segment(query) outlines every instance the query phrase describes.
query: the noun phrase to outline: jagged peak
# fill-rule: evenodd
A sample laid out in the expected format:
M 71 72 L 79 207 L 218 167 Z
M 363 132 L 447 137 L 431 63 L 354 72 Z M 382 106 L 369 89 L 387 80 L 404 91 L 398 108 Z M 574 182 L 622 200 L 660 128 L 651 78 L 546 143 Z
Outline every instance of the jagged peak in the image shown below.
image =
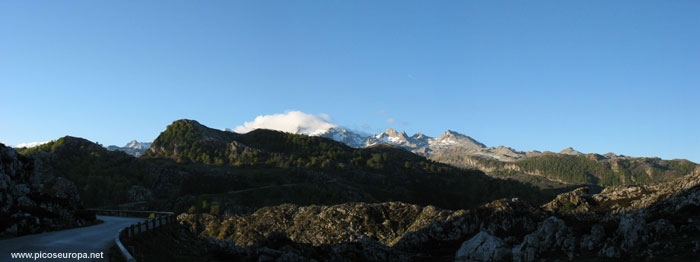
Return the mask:
M 419 132 L 417 133 L 416 133 L 410 137 L 417 139 L 423 139 L 427 137 L 428 136 L 426 136 L 423 134 Z
M 391 136 L 398 136 L 399 134 L 400 133 L 396 130 L 392 128 L 389 128 L 385 130 L 382 134 L 385 134 Z
M 559 152 L 560 154 L 575 155 L 582 155 L 582 153 L 578 151 L 571 147 L 567 147 Z
M 442 134 L 437 138 L 439 139 L 443 139 L 453 137 L 458 137 L 467 138 L 474 141 L 477 141 L 472 138 L 468 136 L 455 131 L 451 130 L 448 129 Z
M 447 130 L 439 137 L 435 139 L 436 141 L 441 142 L 459 140 L 463 141 L 466 140 L 471 144 L 472 144 L 477 147 L 483 148 L 487 147 L 482 143 L 470 137 L 457 132 L 452 130 Z
M 401 131 L 400 133 L 396 130 L 392 128 L 388 128 L 388 129 L 381 133 L 374 136 L 374 137 L 379 139 L 383 138 L 387 138 L 391 140 L 397 140 L 393 142 L 398 142 L 398 140 L 408 140 L 409 138 L 405 131 Z
M 142 144 L 136 140 L 132 140 L 126 144 L 125 147 L 137 147 L 135 146 Z
M 457 132 L 449 129 L 445 131 L 441 136 L 465 136 L 463 135 L 458 132 Z

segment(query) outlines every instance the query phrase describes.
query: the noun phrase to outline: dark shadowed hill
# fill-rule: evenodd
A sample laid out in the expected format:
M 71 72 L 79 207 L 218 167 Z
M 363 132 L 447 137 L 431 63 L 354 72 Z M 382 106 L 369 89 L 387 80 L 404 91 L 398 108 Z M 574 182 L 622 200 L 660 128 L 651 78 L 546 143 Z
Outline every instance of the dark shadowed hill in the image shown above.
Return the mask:
M 19 154 L 10 147 L 0 144 L 0 238 L 36 233 L 44 231 L 63 229 L 83 225 L 94 222 L 95 217 L 81 210 L 82 205 L 75 185 L 70 181 L 61 175 L 46 171 L 44 167 L 45 163 Z

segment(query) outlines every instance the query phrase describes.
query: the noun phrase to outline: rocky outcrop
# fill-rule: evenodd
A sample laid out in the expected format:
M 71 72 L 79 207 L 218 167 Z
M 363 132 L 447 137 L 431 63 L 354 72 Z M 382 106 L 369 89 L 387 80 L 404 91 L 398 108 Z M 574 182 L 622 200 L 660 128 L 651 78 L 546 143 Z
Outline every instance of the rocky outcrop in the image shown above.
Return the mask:
M 224 252 L 228 252 L 228 258 L 235 258 L 240 261 L 344 261 L 414 261 L 412 255 L 389 247 L 375 240 L 368 238 L 364 238 L 357 241 L 332 244 L 319 245 L 317 246 L 299 243 L 292 241 L 283 233 L 273 233 L 251 245 L 247 247 L 236 246 L 233 242 L 228 242 L 212 239 L 208 239 L 211 243 L 215 243 L 222 248 Z
M 552 216 L 543 221 L 537 230 L 530 234 L 526 235 L 522 243 L 512 248 L 513 261 L 537 261 L 543 253 L 564 253 L 567 257 L 572 258 L 574 254 L 576 240 L 571 228 L 566 225 L 564 221 L 556 217 Z
M 596 224 L 591 227 L 590 234 L 585 234 L 581 237 L 580 248 L 583 250 L 588 250 L 588 251 L 596 249 L 600 246 L 601 241 L 605 240 L 606 236 L 605 229 L 601 224 Z
M 514 244 L 526 234 L 537 228 L 537 222 L 544 218 L 542 211 L 518 199 L 502 199 L 487 204 L 475 209 L 456 211 L 451 218 L 441 221 L 437 221 L 404 235 L 394 246 L 400 249 L 427 252 L 432 248 L 453 245 L 459 247 L 460 243 L 479 232 L 483 231 L 498 237 L 502 237 L 509 244 Z
M 295 243 L 314 246 L 332 245 L 334 248 L 364 246 L 374 242 L 377 246 L 414 257 L 431 256 L 444 256 L 453 257 L 462 242 L 472 237 L 480 231 L 496 237 L 507 236 L 503 246 L 509 250 L 511 245 L 521 240 L 524 235 L 536 229 L 539 220 L 543 219 L 543 213 L 536 208 L 518 199 L 502 199 L 472 210 L 445 210 L 430 206 L 424 207 L 396 202 L 372 204 L 362 203 L 350 203 L 332 206 L 317 206 L 301 207 L 293 205 L 285 205 L 263 208 L 248 216 L 222 216 L 182 214 L 177 219 L 190 230 L 203 237 L 213 236 L 220 240 L 229 241 L 242 248 L 250 248 L 259 241 L 268 237 L 272 234 L 281 233 Z
M 384 244 L 391 245 L 400 239 L 406 233 L 424 227 L 429 224 L 450 218 L 456 212 L 447 210 L 442 210 L 431 206 L 425 207 L 395 202 L 378 204 L 350 203 L 332 206 L 299 206 L 288 204 L 278 206 L 262 208 L 249 216 L 227 216 L 221 217 L 210 215 L 181 214 L 178 218 L 182 223 L 201 235 L 206 236 L 215 236 L 219 239 L 226 240 L 233 240 L 238 246 L 251 246 L 257 241 L 274 232 L 279 232 L 283 233 L 295 242 L 314 245 L 333 244 L 356 241 L 365 238 L 372 238 Z
M 575 261 L 582 257 L 605 260 L 652 260 L 661 256 L 682 260 L 696 257 L 700 249 L 700 205 L 696 203 L 700 188 L 700 173 L 696 171 L 692 175 L 671 183 L 645 187 L 616 187 L 593 195 L 586 187 L 560 195 L 551 202 L 537 208 L 517 199 L 497 200 L 474 209 L 450 211 L 430 206 L 424 207 L 395 202 L 371 204 L 363 203 L 350 203 L 332 206 L 307 206 L 285 205 L 263 208 L 248 216 L 220 216 L 185 214 L 179 216 L 180 223 L 202 237 L 216 237 L 211 242 L 225 248 L 229 255 L 246 260 L 263 257 L 282 261 L 341 260 L 385 261 L 447 260 L 464 261 Z
M 0 144 L 0 237 L 9 237 L 77 226 L 93 221 L 95 216 L 80 211 L 80 200 L 77 189 L 73 183 L 62 177 L 49 172 L 43 173 L 45 169 L 41 161 L 26 157 L 19 154 L 13 149 Z
M 648 236 L 649 232 L 646 222 L 642 216 L 635 214 L 627 214 L 620 220 L 618 228 L 616 233 L 621 239 L 620 248 L 624 250 L 628 250 L 639 245 L 639 244 L 644 243 L 648 240 Z
M 574 214 L 583 214 L 591 211 L 593 201 L 591 196 L 587 187 L 582 187 L 566 193 L 560 194 L 552 201 L 542 206 L 545 210 L 563 215 Z
M 511 255 L 511 250 L 503 240 L 499 238 L 482 231 L 461 245 L 455 256 L 455 262 L 478 261 L 502 261 L 508 259 Z

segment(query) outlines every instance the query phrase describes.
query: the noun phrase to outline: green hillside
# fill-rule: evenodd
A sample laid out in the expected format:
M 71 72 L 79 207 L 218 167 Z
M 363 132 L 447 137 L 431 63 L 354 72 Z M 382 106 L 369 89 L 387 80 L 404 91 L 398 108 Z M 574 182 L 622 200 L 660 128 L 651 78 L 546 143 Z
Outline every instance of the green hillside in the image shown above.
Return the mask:
M 430 159 L 456 166 L 467 168 L 478 168 L 500 177 L 537 177 L 560 182 L 565 185 L 578 184 L 588 184 L 604 186 L 625 185 L 646 185 L 666 182 L 691 173 L 698 165 L 690 161 L 681 159 L 667 160 L 656 158 L 608 157 L 596 154 L 578 155 L 571 155 L 550 153 L 529 157 L 513 162 L 506 162 L 493 159 L 471 156 L 467 156 L 450 153 L 451 154 L 437 154 Z
M 480 171 L 463 169 L 435 162 L 396 147 L 378 146 L 362 149 L 351 148 L 330 139 L 265 130 L 258 130 L 242 135 L 208 128 L 192 120 L 177 120 L 161 133 L 144 156 L 135 158 L 120 152 L 109 151 L 98 145 L 83 139 L 68 137 L 21 152 L 36 157 L 48 159 L 47 163 L 58 172 L 66 173 L 78 186 L 87 206 L 105 206 L 129 202 L 146 201 L 150 206 L 183 211 L 194 210 L 204 212 L 248 212 L 262 206 L 290 203 L 303 205 L 314 204 L 333 204 L 356 201 L 371 202 L 397 201 L 425 205 L 434 205 L 445 208 L 468 208 L 496 199 L 507 197 L 520 197 L 540 204 L 551 198 L 556 192 L 543 192 L 533 187 L 516 181 L 490 178 Z

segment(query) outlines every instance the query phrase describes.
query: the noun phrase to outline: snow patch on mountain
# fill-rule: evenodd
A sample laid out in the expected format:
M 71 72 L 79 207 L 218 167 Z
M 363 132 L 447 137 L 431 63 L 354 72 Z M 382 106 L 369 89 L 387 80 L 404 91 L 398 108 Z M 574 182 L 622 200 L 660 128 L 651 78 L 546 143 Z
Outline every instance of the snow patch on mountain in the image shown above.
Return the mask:
M 334 127 L 329 129 L 325 132 L 318 136 L 332 139 L 336 141 L 341 142 L 351 147 L 357 148 L 361 148 L 365 146 L 365 142 L 366 142 L 369 136 L 360 133 L 354 132 L 344 128 L 340 127 Z
M 45 144 L 51 142 L 49 141 L 45 141 L 43 142 L 36 142 L 22 143 L 14 146 L 14 148 L 30 148 Z
M 148 150 L 150 147 L 152 143 L 150 142 L 139 142 L 135 140 L 132 140 L 123 147 L 121 147 L 113 145 L 108 146 L 107 149 L 111 151 L 122 151 L 133 156 L 138 157 L 144 154 L 146 150 Z

